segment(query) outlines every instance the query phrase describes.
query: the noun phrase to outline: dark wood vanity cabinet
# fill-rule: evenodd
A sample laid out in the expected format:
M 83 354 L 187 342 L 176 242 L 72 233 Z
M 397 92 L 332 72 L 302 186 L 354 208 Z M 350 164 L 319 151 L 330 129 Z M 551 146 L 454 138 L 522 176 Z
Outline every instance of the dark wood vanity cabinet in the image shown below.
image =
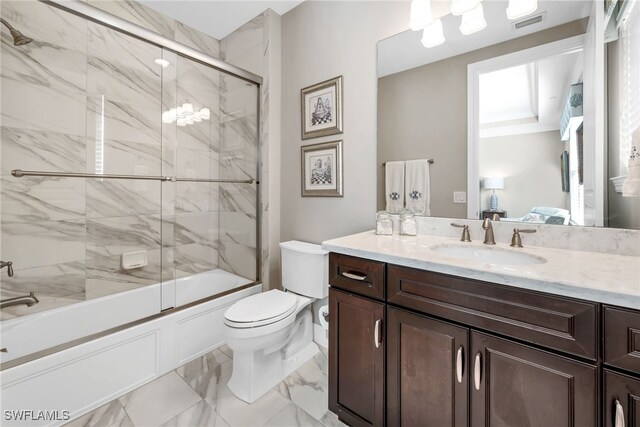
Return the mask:
M 640 427 L 640 312 L 596 303 L 340 255 L 331 253 L 330 258 L 330 327 L 329 372 L 330 409 L 349 425 L 449 427 L 598 427 Z M 626 424 L 615 424 L 615 411 L 624 412 Z M 374 333 L 375 323 L 381 318 L 385 337 Z
M 387 308 L 387 424 L 391 426 L 441 426 L 462 427 L 467 425 L 468 409 L 468 366 L 467 359 L 469 329 L 392 307 Z
M 626 375 L 614 372 L 605 368 L 604 373 L 603 410 L 604 416 L 604 427 L 640 427 L 640 378 Z
M 515 427 L 517 426 L 558 427 L 595 427 L 597 423 L 597 369 L 595 365 L 588 364 L 478 332 L 471 332 L 471 393 L 470 426 Z
M 385 305 L 380 302 L 331 288 L 329 292 L 329 326 L 329 346 L 330 350 L 329 365 L 329 409 L 338 415 L 340 419 L 352 426 L 380 426 L 384 424 L 385 366 L 385 343 L 383 330 L 385 322 Z

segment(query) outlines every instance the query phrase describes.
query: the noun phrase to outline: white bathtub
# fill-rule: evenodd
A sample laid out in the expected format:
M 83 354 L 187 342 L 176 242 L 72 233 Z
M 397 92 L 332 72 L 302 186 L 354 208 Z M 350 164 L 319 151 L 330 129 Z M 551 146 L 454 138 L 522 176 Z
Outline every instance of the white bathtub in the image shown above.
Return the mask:
M 228 294 L 136 325 L 0 371 L 0 425 L 22 427 L 59 426 L 88 412 L 224 344 L 223 316 L 228 307 L 240 299 L 261 292 L 261 285 L 257 284 Z M 142 318 L 141 305 L 152 314 L 158 313 L 158 293 L 177 285 L 176 300 L 183 304 L 236 288 L 252 282 L 219 270 L 214 270 L 166 283 L 107 297 L 3 322 L 3 345 L 10 349 L 15 346 L 22 353 L 29 353 L 35 349 L 66 341 L 131 320 Z M 16 414 L 22 411 L 49 411 L 56 418 L 15 420 L 7 418 L 8 413 Z M 17 357 L 12 351 L 6 355 Z M 153 302 L 147 305 L 147 298 Z
M 217 269 L 182 278 L 90 300 L 83 302 L 6 320 L 0 323 L 0 348 L 6 348 L 7 352 L 0 353 L 0 362 L 2 363 L 81 338 L 159 313 L 161 309 L 180 306 L 246 285 L 253 281 L 222 270 Z

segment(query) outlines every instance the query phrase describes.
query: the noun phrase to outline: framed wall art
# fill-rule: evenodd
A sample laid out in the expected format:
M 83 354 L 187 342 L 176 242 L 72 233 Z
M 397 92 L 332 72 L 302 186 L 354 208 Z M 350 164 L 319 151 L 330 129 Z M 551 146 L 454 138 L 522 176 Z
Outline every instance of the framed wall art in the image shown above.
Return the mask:
M 342 146 L 342 140 L 309 145 L 301 147 L 302 183 L 302 188 L 301 195 L 304 197 L 343 197 L 343 191 Z
M 302 140 L 306 139 L 342 133 L 343 131 L 342 108 L 342 76 L 334 78 L 303 89 L 301 91 L 302 135 Z

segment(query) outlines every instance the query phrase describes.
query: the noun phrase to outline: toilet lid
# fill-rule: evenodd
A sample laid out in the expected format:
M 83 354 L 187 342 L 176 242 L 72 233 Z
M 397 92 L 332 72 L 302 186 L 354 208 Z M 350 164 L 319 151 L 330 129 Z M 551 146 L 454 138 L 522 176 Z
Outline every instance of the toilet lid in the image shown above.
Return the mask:
M 259 326 L 272 323 L 286 317 L 295 311 L 297 304 L 297 297 L 291 293 L 287 293 L 277 290 L 273 290 L 250 296 L 239 301 L 232 305 L 225 313 L 225 320 L 232 322 L 238 327 L 250 327 Z

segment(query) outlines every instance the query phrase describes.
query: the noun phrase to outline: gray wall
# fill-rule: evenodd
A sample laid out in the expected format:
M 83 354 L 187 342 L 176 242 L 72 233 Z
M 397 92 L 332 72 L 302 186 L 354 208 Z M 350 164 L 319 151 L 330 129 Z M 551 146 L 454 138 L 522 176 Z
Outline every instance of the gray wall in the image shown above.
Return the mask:
M 410 2 L 322 2 L 311 1 L 303 3 L 282 17 L 282 121 L 281 240 L 297 239 L 317 243 L 324 240 L 373 228 L 376 208 L 375 182 L 376 178 L 376 46 L 377 41 L 407 29 Z M 341 74 L 344 80 L 344 134 L 302 141 L 300 125 L 300 89 Z M 344 198 L 301 198 L 300 146 L 334 140 L 344 140 Z
M 503 176 L 505 180 L 505 189 L 496 191 L 499 201 L 500 209 L 506 210 L 509 217 L 522 217 L 534 206 L 543 206 L 565 208 L 565 195 L 562 191 L 561 180 L 560 156 L 564 149 L 564 143 L 561 142 L 559 129 L 545 132 L 487 138 L 481 139 L 479 152 L 480 162 L 479 172 L 481 179 L 488 176 Z M 482 189 L 480 194 L 481 210 L 489 209 L 492 190 Z
M 467 65 L 473 63 L 584 33 L 586 29 L 587 18 L 437 62 L 381 78 L 378 85 L 378 126 L 377 207 L 384 210 L 384 169 L 382 163 L 391 160 L 413 159 L 431 157 L 436 160 L 431 170 L 431 212 L 433 216 L 456 217 L 461 218 L 466 217 L 466 204 L 453 204 L 453 191 L 466 191 L 467 173 L 467 115 Z
M 608 178 L 615 177 L 621 175 L 620 156 L 620 145 L 615 143 L 619 140 L 619 123 L 620 113 L 619 109 L 620 103 L 619 95 L 620 73 L 619 61 L 620 53 L 620 42 L 610 42 L 607 47 L 608 109 Z M 608 199 L 608 227 L 640 229 L 640 198 L 624 198 L 620 193 L 616 193 L 612 183 L 607 179 Z

